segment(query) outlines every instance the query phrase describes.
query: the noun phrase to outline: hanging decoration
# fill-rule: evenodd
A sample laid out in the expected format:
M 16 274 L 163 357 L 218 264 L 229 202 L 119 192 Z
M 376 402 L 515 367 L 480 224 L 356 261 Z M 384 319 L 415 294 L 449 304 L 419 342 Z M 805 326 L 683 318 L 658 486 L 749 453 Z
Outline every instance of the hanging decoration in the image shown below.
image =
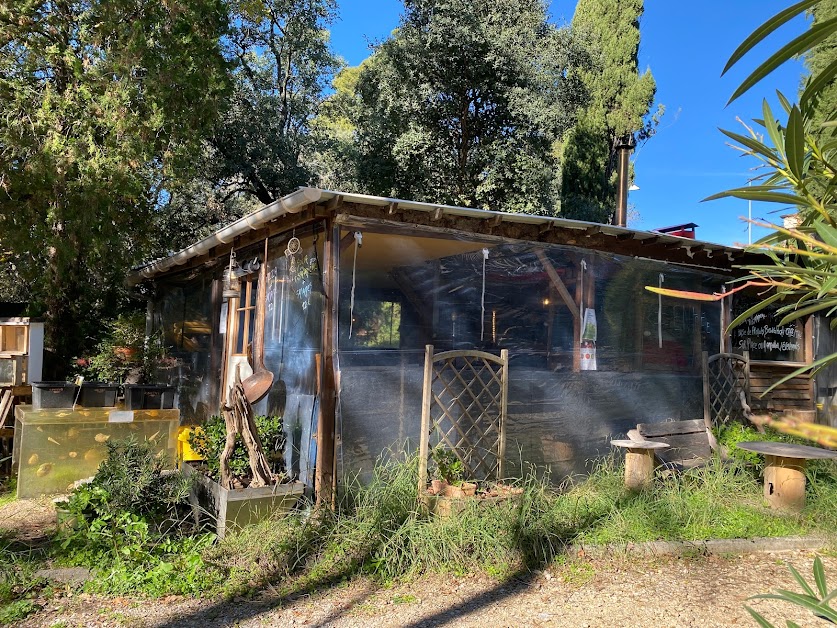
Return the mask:
M 225 269 L 223 276 L 223 284 L 222 299 L 227 300 L 238 297 L 240 293 L 240 282 L 239 280 L 240 268 L 236 260 L 235 250 L 231 250 L 228 268 Z
M 579 342 L 580 366 L 580 370 L 597 370 L 596 350 L 597 330 L 597 323 L 595 310 L 592 308 L 585 308 L 585 299 L 584 278 L 587 268 L 587 262 L 582 259 L 580 263 L 581 268 L 579 281 L 580 295 L 579 312 L 581 320 L 581 328 Z
M 301 245 L 300 240 L 296 237 L 294 232 L 286 247 L 285 253 L 288 263 L 289 274 L 292 275 L 296 272 L 297 256 L 301 250 Z
M 658 293 L 658 314 L 657 318 L 658 328 L 658 348 L 662 349 L 663 345 L 662 322 L 662 293 Z M 659 273 L 658 287 L 662 290 L 662 284 L 664 281 L 664 273 Z
M 486 265 L 489 254 L 489 250 L 486 248 L 482 248 L 482 279 L 481 302 L 481 326 L 480 341 L 482 342 L 484 338 L 484 329 L 485 307 L 485 294 L 486 272 Z
M 355 290 L 356 276 L 356 265 L 358 250 L 362 245 L 362 233 L 357 230 L 354 234 L 355 243 L 352 273 L 352 281 L 350 297 L 350 317 L 349 338 L 352 338 L 354 317 Z

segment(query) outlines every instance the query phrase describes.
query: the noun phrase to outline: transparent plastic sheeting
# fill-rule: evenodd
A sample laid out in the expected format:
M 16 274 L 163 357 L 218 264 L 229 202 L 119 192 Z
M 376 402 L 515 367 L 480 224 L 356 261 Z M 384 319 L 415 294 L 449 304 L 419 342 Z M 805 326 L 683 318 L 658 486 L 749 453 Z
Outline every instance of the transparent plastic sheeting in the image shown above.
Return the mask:
M 647 285 L 710 293 L 720 289 L 725 277 L 651 261 L 610 255 L 570 247 L 459 239 L 376 232 L 366 228 L 359 246 L 356 238 L 341 252 L 339 285 L 340 447 L 337 458 L 342 472 L 367 477 L 377 457 L 388 448 L 416 450 L 420 426 L 425 344 L 433 344 L 436 352 L 455 349 L 475 349 L 495 353 L 508 348 L 510 357 L 507 439 L 507 468 L 511 474 L 519 473 L 523 462 L 552 468 L 554 480 L 589 469 L 589 461 L 609 451 L 609 438 L 621 437 L 638 423 L 702 417 L 701 352 L 717 353 L 720 343 L 720 304 L 659 298 L 643 288 Z
M 554 479 L 585 470 L 587 462 L 609 450 L 609 438 L 623 435 L 637 423 L 702 417 L 701 351 L 717 352 L 720 345 L 720 304 L 661 299 L 643 288 L 648 284 L 701 292 L 719 291 L 726 277 L 651 261 L 592 252 L 577 248 L 474 238 L 454 238 L 448 233 L 374 227 L 342 228 L 338 310 L 338 473 L 368 475 L 375 461 L 387 448 L 416 448 L 420 423 L 425 344 L 433 344 L 437 352 L 451 349 L 510 350 L 507 456 L 509 473 L 518 473 L 522 462 L 551 466 Z M 323 234 L 287 233 L 270 239 L 265 317 L 265 363 L 274 376 L 274 386 L 255 412 L 284 415 L 292 450 L 292 467 L 309 486 L 315 454 L 318 356 L 322 355 L 323 286 Z M 159 283 L 155 320 L 180 363 L 169 372 L 169 381 L 179 385 L 179 404 L 186 421 L 200 421 L 218 410 L 226 317 L 219 285 L 227 260 L 217 260 L 216 266 Z M 262 242 L 237 253 L 239 261 L 264 258 Z M 258 271 L 241 279 L 255 289 Z M 289 246 L 292 237 L 298 237 L 298 246 Z M 582 352 L 593 357 L 582 362 Z
M 160 297 L 156 303 L 154 314 L 154 330 L 161 334 L 169 352 L 167 360 L 156 372 L 157 382 L 177 386 L 176 406 L 180 408 L 183 423 L 197 423 L 209 417 L 217 407 L 220 378 L 220 360 L 212 361 L 212 354 L 221 350 L 220 335 L 212 329 L 217 323 L 218 317 L 214 310 L 212 297 L 214 276 L 217 272 L 205 271 L 194 276 L 178 277 L 159 286 L 158 291 Z
M 317 355 L 321 354 L 321 332 L 323 299 L 321 277 L 322 241 L 312 236 L 310 229 L 297 238 L 299 249 L 293 254 L 286 254 L 293 233 L 271 238 L 268 245 L 265 311 L 265 367 L 274 374 L 273 384 L 267 395 L 253 407 L 256 414 L 283 415 L 287 439 L 286 467 L 310 486 L 316 449 L 313 444 L 317 408 L 316 389 Z M 238 317 L 238 324 L 231 364 L 239 364 L 244 378 L 251 370 L 255 310 L 230 309 L 230 302 L 221 299 L 221 280 L 229 259 L 217 260 L 213 267 L 191 275 L 179 275 L 159 284 L 155 312 L 155 328 L 162 331 L 174 365 L 157 373 L 162 382 L 177 385 L 177 403 L 185 422 L 198 424 L 219 412 L 224 351 L 230 317 Z M 249 294 L 248 305 L 255 305 L 260 265 L 264 260 L 264 242 L 236 252 L 237 260 L 248 272 L 241 275 L 241 305 Z M 247 339 L 243 338 L 245 317 L 247 321 Z

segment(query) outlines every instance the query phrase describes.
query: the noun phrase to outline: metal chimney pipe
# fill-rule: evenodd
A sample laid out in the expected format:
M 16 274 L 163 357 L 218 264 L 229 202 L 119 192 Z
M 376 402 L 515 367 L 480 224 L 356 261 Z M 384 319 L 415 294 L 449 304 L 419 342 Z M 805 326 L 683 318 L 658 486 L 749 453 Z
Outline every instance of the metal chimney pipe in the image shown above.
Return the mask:
M 629 160 L 631 152 L 636 145 L 632 133 L 621 140 L 617 148 L 617 203 L 614 224 L 617 226 L 627 227 L 627 214 L 629 179 Z

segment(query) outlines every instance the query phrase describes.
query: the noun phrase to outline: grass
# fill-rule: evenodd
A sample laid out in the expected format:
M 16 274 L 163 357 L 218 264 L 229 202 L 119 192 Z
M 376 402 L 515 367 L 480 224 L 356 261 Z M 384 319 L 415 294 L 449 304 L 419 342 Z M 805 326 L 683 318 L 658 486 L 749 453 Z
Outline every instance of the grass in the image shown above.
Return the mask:
M 386 582 L 433 572 L 459 574 L 478 572 L 504 577 L 565 562 L 567 547 L 576 544 L 621 544 L 646 541 L 770 537 L 812 534 L 830 535 L 837 527 L 837 469 L 831 461 L 814 469 L 809 478 L 809 507 L 801 514 L 782 514 L 768 509 L 762 499 L 761 471 L 737 460 L 725 465 L 718 462 L 688 472 L 659 478 L 644 492 L 629 492 L 623 486 L 623 467 L 612 456 L 603 460 L 587 479 L 555 490 L 545 479 L 532 473 L 519 484 L 525 489 L 520 499 L 484 508 L 473 502 L 459 516 L 444 518 L 431 517 L 416 506 L 416 460 L 389 461 L 378 465 L 373 482 L 367 486 L 349 485 L 336 512 L 295 514 L 245 530 L 214 547 L 205 558 L 222 573 L 228 595 L 258 589 L 270 582 L 286 593 L 332 584 L 362 573 Z
M 166 547 L 144 545 L 144 532 L 139 528 L 130 545 L 136 557 L 123 558 L 79 545 L 87 537 L 77 538 L 68 551 L 57 536 L 41 553 L 14 548 L 0 539 L 0 562 L 10 566 L 0 570 L 0 612 L 16 616 L 30 612 L 44 585 L 32 577 L 35 567 L 48 559 L 57 564 L 78 564 L 106 558 L 85 590 L 121 594 L 138 591 L 152 597 L 174 592 L 196 595 L 239 595 L 270 588 L 283 595 L 343 583 L 362 573 L 384 583 L 393 583 L 427 573 L 467 574 L 477 572 L 503 578 L 553 566 L 563 579 L 582 585 L 593 576 L 592 568 L 566 549 L 577 544 L 620 544 L 659 540 L 700 540 L 714 538 L 748 538 L 814 534 L 831 535 L 837 528 L 837 466 L 829 460 L 816 463 L 809 470 L 808 507 L 800 514 L 781 514 L 767 508 L 762 497 L 761 469 L 742 459 L 727 464 L 713 463 L 690 472 L 657 477 L 647 490 L 633 493 L 624 489 L 622 466 L 613 455 L 602 460 L 587 478 L 555 488 L 545 476 L 532 471 L 517 483 L 524 489 L 519 498 L 487 506 L 472 502 L 458 515 L 441 519 L 427 514 L 416 501 L 417 459 L 403 456 L 378 463 L 372 481 L 364 486 L 352 481 L 343 486 L 336 510 L 316 510 L 309 505 L 289 515 L 260 523 L 206 547 L 207 538 L 189 536 Z

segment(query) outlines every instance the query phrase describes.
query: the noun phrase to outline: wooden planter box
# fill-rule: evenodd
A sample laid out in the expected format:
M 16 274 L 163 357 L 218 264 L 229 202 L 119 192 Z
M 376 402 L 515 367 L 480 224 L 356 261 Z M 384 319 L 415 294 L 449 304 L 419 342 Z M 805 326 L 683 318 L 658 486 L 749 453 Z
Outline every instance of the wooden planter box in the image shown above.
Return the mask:
M 287 513 L 294 507 L 304 491 L 304 483 L 298 482 L 255 488 L 250 488 L 227 490 L 213 480 L 207 477 L 187 463 L 182 466 L 185 475 L 194 477 L 194 481 L 190 501 L 196 522 L 207 516 L 215 521 L 215 529 L 218 537 L 223 539 L 227 531 L 234 531 L 268 518 L 276 513 L 283 514 Z

